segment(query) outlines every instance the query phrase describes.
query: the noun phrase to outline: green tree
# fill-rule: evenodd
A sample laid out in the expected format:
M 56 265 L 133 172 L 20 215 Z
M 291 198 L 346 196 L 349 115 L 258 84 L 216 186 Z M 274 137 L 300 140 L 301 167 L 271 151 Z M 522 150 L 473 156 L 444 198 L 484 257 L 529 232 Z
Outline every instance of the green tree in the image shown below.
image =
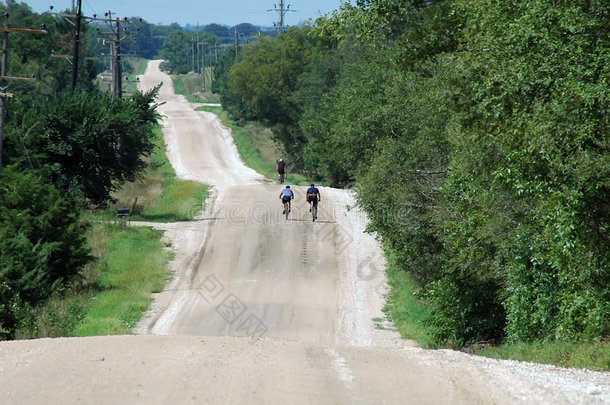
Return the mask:
M 21 173 L 13 168 L 9 167 L 4 169 L 0 184 L 0 275 L 0 336 L 11 338 L 28 308 L 36 306 L 50 296 L 53 291 L 78 276 L 85 265 L 92 260 L 86 240 L 86 226 L 81 220 L 80 201 L 74 195 L 64 193 L 45 181 L 41 175 Z
M 467 18 L 463 51 L 459 62 L 463 69 L 458 102 L 461 126 L 454 139 L 456 150 L 448 195 L 469 195 L 471 204 L 453 204 L 450 209 L 454 218 L 466 217 L 474 221 L 455 225 L 466 232 L 455 232 L 450 241 L 460 250 L 475 245 L 489 245 L 488 251 L 478 262 L 485 264 L 487 272 L 503 279 L 503 304 L 507 313 L 507 334 L 512 341 L 551 338 L 594 338 L 610 333 L 610 271 L 610 246 L 605 234 L 610 217 L 608 114 L 607 103 L 609 92 L 606 84 L 609 67 L 608 50 L 610 46 L 607 21 L 610 6 L 604 2 L 563 1 L 553 5 L 546 1 L 512 2 L 501 3 L 482 1 L 458 1 L 458 12 Z M 484 221 L 491 215 L 498 218 L 491 227 Z
M 225 26 L 217 24 L 209 24 L 204 27 L 203 26 L 203 31 L 207 32 L 218 38 L 225 38 L 230 37 L 229 28 Z
M 67 54 L 71 55 L 74 37 L 74 27 L 69 22 L 62 18 L 34 13 L 26 3 L 18 3 L 14 0 L 9 0 L 6 6 L 0 4 L 0 13 L 8 12 L 8 23 L 10 27 L 41 29 L 44 23 L 48 35 L 10 33 L 8 47 L 7 75 L 34 78 L 36 82 L 9 82 L 10 92 L 18 95 L 22 101 L 29 102 L 39 94 L 50 94 L 69 89 L 71 84 L 71 64 L 64 58 L 55 58 L 52 54 Z M 81 61 L 82 65 L 77 80 L 78 89 L 89 90 L 93 87 L 92 80 L 96 74 L 95 67 L 91 61 Z M 88 22 L 83 20 L 80 48 L 81 55 L 89 55 L 94 38 L 86 34 L 92 31 Z
M 65 93 L 50 97 L 37 99 L 32 105 L 22 106 L 22 110 L 17 112 L 17 128 L 9 132 L 7 138 L 7 148 L 9 152 L 9 162 L 25 161 L 26 157 L 38 168 L 46 168 L 54 182 L 60 189 L 71 192 L 78 191 L 93 203 L 104 203 L 110 199 L 110 193 L 127 180 L 132 180 L 147 164 L 144 158 L 150 154 L 154 146 L 152 130 L 157 118 L 155 111 L 154 99 L 158 87 L 146 93 L 138 93 L 130 99 L 117 99 L 106 93 L 76 93 L 72 96 Z M 29 155 L 24 157 L 19 151 L 29 151 Z
M 181 74 L 185 74 L 193 70 L 194 56 L 198 54 L 197 45 L 197 35 L 199 35 L 199 41 L 204 42 L 209 46 L 214 46 L 220 43 L 219 38 L 205 31 L 200 32 L 197 34 L 180 30 L 172 32 L 164 43 L 160 52 L 160 57 L 165 60 L 160 67 L 167 72 L 176 72 Z
M 299 77 L 310 69 L 313 64 L 320 59 L 322 55 L 314 40 L 308 35 L 310 27 L 293 27 L 275 39 L 263 37 L 254 43 L 244 47 L 241 59 L 231 67 L 227 82 L 227 87 L 231 94 L 235 104 L 225 106 L 236 118 L 256 119 L 271 127 L 273 131 L 275 139 L 283 144 L 292 161 L 298 166 L 302 166 L 302 150 L 306 140 L 298 124 L 303 111 L 291 96 L 298 89 Z

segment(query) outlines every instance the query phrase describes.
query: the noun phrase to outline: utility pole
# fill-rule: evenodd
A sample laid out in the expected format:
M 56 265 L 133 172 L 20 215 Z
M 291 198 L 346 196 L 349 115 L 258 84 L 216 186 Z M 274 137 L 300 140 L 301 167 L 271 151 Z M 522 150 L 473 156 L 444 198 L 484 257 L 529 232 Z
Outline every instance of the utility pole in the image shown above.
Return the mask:
M 122 98 L 122 67 L 121 58 L 120 35 L 120 25 L 119 20 L 120 19 L 116 18 L 115 27 L 114 52 L 114 56 L 112 60 L 113 66 L 113 79 L 112 84 L 113 94 L 118 98 Z
M 197 51 L 196 42 L 193 38 L 191 41 L 192 59 L 192 70 L 194 74 L 196 72 L 196 68 L 195 63 L 196 65 L 196 60 L 198 60 L 197 55 Z
M 285 7 L 284 6 L 284 0 L 280 0 L 279 4 L 279 8 L 274 3 L 274 8 L 266 11 L 275 11 L 279 13 L 280 18 L 278 30 L 280 35 L 284 32 L 285 22 L 285 16 L 287 12 L 294 12 L 297 10 L 290 10 L 290 4 Z
M 8 12 L 4 14 L 5 18 L 3 29 L 3 41 L 2 56 L 0 70 L 0 150 L 0 172 L 2 168 L 3 141 L 4 133 L 4 126 L 6 114 L 6 97 L 12 97 L 12 94 L 7 92 L 8 85 L 5 83 L 8 81 L 32 81 L 36 80 L 32 78 L 14 77 L 7 76 L 8 52 L 8 38 L 9 32 L 17 32 L 31 34 L 47 34 L 46 30 L 38 30 L 18 28 L 13 28 L 8 26 L 8 21 L 9 16 Z
M 238 40 L 236 27 L 234 31 L 235 41 L 235 62 L 237 62 L 238 56 Z
M 74 93 L 77 81 L 78 70 L 79 54 L 80 31 L 81 19 L 81 6 L 82 0 L 77 0 L 76 20 L 75 29 L 75 37 L 73 49 L 72 67 L 71 90 L 71 96 Z M 73 6 L 74 8 L 74 1 Z
M 120 46 L 120 42 L 135 42 L 128 40 L 122 40 L 120 37 L 120 23 L 138 23 L 142 21 L 128 21 L 126 17 L 122 21 L 117 18 L 113 20 L 111 11 L 106 12 L 104 18 L 98 18 L 94 13 L 92 17 L 82 16 L 82 0 L 77 0 L 75 15 L 71 14 L 50 12 L 52 14 L 57 15 L 67 19 L 70 18 L 75 18 L 75 22 L 68 21 L 75 26 L 75 37 L 72 56 L 55 54 L 51 55 L 54 57 L 65 57 L 72 65 L 71 95 L 73 94 L 77 83 L 79 59 L 80 30 L 81 22 L 83 18 L 94 21 L 103 21 L 107 23 L 112 31 L 107 33 L 112 35 L 113 39 L 104 39 L 112 44 L 110 51 L 111 57 L 112 78 L 111 87 L 114 94 L 120 98 L 122 95 L 121 76 L 122 78 L 121 70 L 122 66 L 121 61 L 122 56 Z M 90 60 L 96 58 L 84 58 Z M 53 10 L 53 5 L 49 8 Z M 74 8 L 74 0 L 73 1 L 73 10 Z M 113 23 L 116 24 L 113 28 Z
M 206 74 L 207 76 L 205 65 L 205 48 L 206 42 L 202 42 L 197 44 L 199 45 L 197 46 L 201 46 L 201 68 L 202 84 L 203 90 L 205 93 L 206 89 Z
M 130 21 L 126 17 L 122 20 L 117 17 L 113 19 L 112 14 L 109 10 L 105 14 L 104 18 L 99 18 L 95 15 L 92 17 L 86 17 L 95 21 L 103 21 L 109 24 L 111 31 L 103 33 L 112 37 L 110 38 L 98 38 L 98 40 L 102 40 L 104 43 L 109 42 L 110 46 L 112 77 L 111 86 L 111 90 L 115 97 L 120 98 L 122 97 L 122 63 L 121 59 L 123 55 L 121 52 L 121 43 L 132 43 L 136 41 L 121 38 L 121 24 L 141 23 L 142 20 L 136 21 Z M 131 33 L 127 31 L 127 26 L 122 28 L 126 35 Z
M 197 22 L 196 41 L 196 61 L 197 59 L 196 68 L 196 72 L 199 72 L 197 73 L 201 74 L 201 68 L 199 54 L 199 22 Z

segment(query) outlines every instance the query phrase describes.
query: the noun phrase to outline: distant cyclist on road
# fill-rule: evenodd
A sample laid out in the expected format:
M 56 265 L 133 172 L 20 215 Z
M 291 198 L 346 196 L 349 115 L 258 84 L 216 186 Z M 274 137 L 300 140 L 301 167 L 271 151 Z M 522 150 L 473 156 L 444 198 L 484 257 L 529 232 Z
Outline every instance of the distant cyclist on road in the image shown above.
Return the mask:
M 281 192 L 279 196 L 279 197 L 282 201 L 282 202 L 284 209 L 283 214 L 286 214 L 286 204 L 288 204 L 288 212 L 291 212 L 291 201 L 294 197 L 294 192 L 290 189 L 290 185 L 286 185 L 286 186 Z
M 285 176 L 286 170 L 286 165 L 283 159 L 281 158 L 280 158 L 276 166 L 276 171 L 278 172 L 280 183 L 283 184 Z
M 312 212 L 312 207 L 314 211 L 313 214 L 315 218 L 316 219 L 317 219 L 318 211 L 318 203 L 321 199 L 319 190 L 315 186 L 312 182 L 306 193 L 306 199 L 308 203 L 309 201 L 310 207 L 309 211 Z

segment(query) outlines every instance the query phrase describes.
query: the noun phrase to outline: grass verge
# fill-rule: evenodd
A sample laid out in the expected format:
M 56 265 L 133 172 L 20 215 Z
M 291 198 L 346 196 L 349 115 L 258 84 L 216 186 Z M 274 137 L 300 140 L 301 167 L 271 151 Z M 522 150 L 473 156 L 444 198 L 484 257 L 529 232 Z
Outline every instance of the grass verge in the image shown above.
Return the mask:
M 97 238 L 93 239 L 94 249 L 103 252 L 98 263 L 99 268 L 97 281 L 98 291 L 92 298 L 72 334 L 79 336 L 115 334 L 127 333 L 137 323 L 152 301 L 151 294 L 160 291 L 166 283 L 168 278 L 167 263 L 170 258 L 160 239 L 162 232 L 146 227 L 131 226 L 120 232 L 118 222 L 111 223 L 103 222 L 96 231 Z M 204 203 L 209 193 L 209 187 L 194 181 L 183 181 L 176 178 L 172 167 L 166 156 L 166 151 L 161 128 L 156 127 L 156 147 L 151 159 L 151 165 L 137 182 L 128 183 L 115 196 L 117 202 L 114 208 L 121 206 L 129 206 L 133 214 L 129 219 L 161 222 L 169 222 L 189 220 L 204 208 Z
M 595 370 L 602 370 L 606 371 L 610 370 L 610 342 L 577 343 L 563 342 L 544 342 L 521 343 L 515 344 L 506 344 L 495 347 L 475 350 L 474 354 L 501 359 L 509 359 L 555 365 L 564 367 L 585 368 Z
M 166 266 L 170 256 L 160 238 L 162 233 L 151 228 L 131 226 L 121 232 L 115 210 L 117 206 L 129 206 L 134 214 L 130 220 L 142 219 L 164 222 L 190 219 L 204 208 L 203 204 L 208 194 L 208 186 L 194 182 L 177 180 L 165 153 L 165 147 L 161 130 L 156 128 L 156 149 L 150 161 L 151 165 L 136 182 L 129 183 L 113 196 L 119 201 L 113 209 L 88 215 L 86 219 L 91 225 L 88 237 L 92 252 L 97 260 L 86 267 L 81 278 L 62 291 L 58 291 L 45 305 L 35 309 L 18 333 L 16 338 L 32 338 L 66 336 L 103 335 L 128 333 L 151 303 L 151 294 L 162 289 L 169 276 Z
M 127 94 L 134 94 L 137 90 L 137 76 L 144 74 L 148 63 L 147 59 L 135 58 L 129 61 L 130 64 L 133 69 L 134 70 L 127 75 L 128 82 L 127 83 L 127 88 L 125 89 Z
M 438 347 L 430 336 L 428 329 L 424 323 L 429 316 L 429 308 L 419 301 L 415 294 L 414 284 L 409 275 L 398 266 L 395 256 L 386 250 L 386 256 L 388 260 L 388 267 L 386 271 L 388 278 L 388 283 L 391 287 L 384 310 L 389 320 L 393 321 L 399 332 L 403 338 L 416 341 L 422 348 L 434 348 Z
M 93 297 L 82 320 L 72 333 L 77 336 L 85 336 L 115 334 L 126 334 L 138 322 L 143 312 L 146 311 L 152 300 L 151 293 L 160 292 L 169 277 L 166 265 L 169 258 L 159 239 L 162 232 L 145 227 L 130 227 L 123 232 L 115 225 L 105 225 L 109 241 L 109 252 L 101 261 L 101 271 L 98 283 L 100 291 Z
M 171 75 L 175 93 L 185 96 L 188 101 L 192 103 L 204 102 L 211 103 L 219 103 L 220 100 L 218 95 L 204 89 L 201 76 L 192 74 L 184 75 Z M 209 89 L 210 85 L 210 77 L 211 73 L 208 71 L 206 75 L 206 89 Z
M 191 220 L 204 208 L 204 203 L 209 195 L 209 186 L 193 181 L 186 181 L 177 179 L 170 163 L 165 153 L 165 146 L 161 129 L 159 126 L 156 130 L 156 147 L 152 159 L 151 167 L 144 172 L 137 181 L 125 184 L 121 191 L 115 195 L 116 201 L 109 214 L 111 217 L 118 207 L 129 207 L 131 213 L 130 220 L 141 220 L 159 222 L 173 222 Z

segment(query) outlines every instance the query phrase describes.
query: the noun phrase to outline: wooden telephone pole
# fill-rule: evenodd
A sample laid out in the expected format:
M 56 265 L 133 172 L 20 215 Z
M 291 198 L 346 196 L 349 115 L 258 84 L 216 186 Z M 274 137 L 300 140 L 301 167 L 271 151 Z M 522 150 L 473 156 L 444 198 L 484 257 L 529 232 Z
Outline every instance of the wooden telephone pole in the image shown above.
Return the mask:
M 56 13 L 50 13 L 66 18 L 74 18 L 75 22 L 71 22 L 75 27 L 75 36 L 72 56 L 56 54 L 51 56 L 65 58 L 72 63 L 71 95 L 75 90 L 78 76 L 80 33 L 81 22 L 83 18 L 93 21 L 102 21 L 107 23 L 112 31 L 104 33 L 110 36 L 109 38 L 99 39 L 111 44 L 110 50 L 112 77 L 111 87 L 114 95 L 120 99 L 122 96 L 122 85 L 121 80 L 122 76 L 122 72 L 121 53 L 121 43 L 136 41 L 121 39 L 121 24 L 141 23 L 143 20 L 135 21 L 130 21 L 126 17 L 122 20 L 118 18 L 113 19 L 111 11 L 106 12 L 104 18 L 98 18 L 95 14 L 91 17 L 82 15 L 82 0 L 77 0 L 76 7 L 76 14 Z M 124 29 L 125 34 L 130 34 L 125 27 Z M 96 59 L 94 58 L 84 58 L 87 59 Z
M 121 38 L 122 30 L 125 35 L 132 34 L 134 32 L 128 32 L 126 25 L 121 31 L 121 24 L 137 24 L 142 22 L 142 20 L 135 21 L 129 20 L 125 17 L 124 19 L 112 18 L 112 14 L 110 11 L 105 14 L 105 18 L 97 18 L 95 15 L 91 20 L 108 22 L 112 30 L 103 34 L 110 35 L 110 38 L 97 38 L 105 43 L 107 42 L 111 44 L 110 51 L 112 74 L 111 90 L 115 97 L 122 98 L 122 63 L 121 59 L 123 55 L 121 52 L 121 43 L 132 43 L 136 41 Z M 132 55 L 125 55 L 128 56 L 134 56 Z
M 0 70 L 0 172 L 2 168 L 3 141 L 4 133 L 4 126 L 6 114 L 6 97 L 12 97 L 12 94 L 6 91 L 8 87 L 7 81 L 34 81 L 35 79 L 31 78 L 15 77 L 7 76 L 8 46 L 9 32 L 16 32 L 28 34 L 48 34 L 45 30 L 39 30 L 9 27 L 8 24 L 9 13 L 4 13 L 5 19 L 3 29 L 3 51 Z
M 76 86 L 77 80 L 78 71 L 79 53 L 80 31 L 81 19 L 81 8 L 82 0 L 78 0 L 77 3 L 75 31 L 75 40 L 73 50 L 73 56 L 71 84 L 71 95 L 73 95 Z
M 290 10 L 290 5 L 285 6 L 284 0 L 280 0 L 279 5 L 279 9 L 278 6 L 274 4 L 274 9 L 270 9 L 266 11 L 275 11 L 279 13 L 280 18 L 278 30 L 281 35 L 284 31 L 285 25 L 285 16 L 287 12 L 294 12 L 297 10 Z

